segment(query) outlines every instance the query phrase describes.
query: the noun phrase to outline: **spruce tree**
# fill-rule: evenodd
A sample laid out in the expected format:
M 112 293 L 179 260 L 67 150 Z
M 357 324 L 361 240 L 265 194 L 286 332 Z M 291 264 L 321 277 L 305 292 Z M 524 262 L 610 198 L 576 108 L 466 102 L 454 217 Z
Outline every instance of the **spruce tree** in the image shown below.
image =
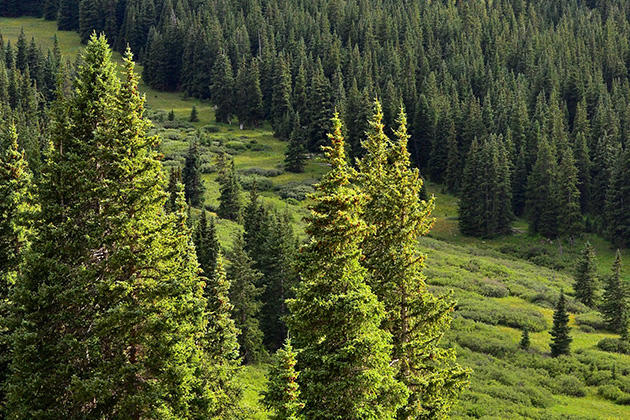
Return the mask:
M 195 104 L 192 108 L 191 113 L 189 119 L 190 122 L 197 122 L 199 121 L 198 112 Z
M 584 229 L 584 225 L 580 207 L 580 191 L 578 188 L 578 174 L 572 152 L 570 148 L 566 147 L 561 152 L 560 162 L 558 166 L 558 178 L 555 182 L 556 186 L 557 205 L 559 206 L 558 217 L 558 234 L 561 236 L 574 237 L 580 235 Z
M 622 264 L 621 253 L 618 249 L 616 255 L 612 268 L 612 272 L 607 280 L 603 296 L 602 313 L 604 317 L 608 330 L 621 335 L 625 334 L 628 328 L 628 319 L 629 311 L 627 286 L 621 276 L 621 266 Z
M 21 265 L 29 245 L 29 218 L 33 210 L 33 198 L 31 192 L 31 179 L 24 153 L 19 151 L 18 136 L 15 126 L 12 122 L 8 130 L 8 146 L 0 162 L 0 384 L 4 384 L 8 375 L 8 368 L 11 358 L 9 347 L 9 339 L 12 328 L 9 321 L 12 308 L 12 304 L 10 300 L 11 290 L 16 281 L 21 270 Z M 0 401 L 4 402 L 6 397 L 6 391 L 3 387 L 0 393 Z
M 182 175 L 180 167 L 172 167 L 170 172 L 169 181 L 167 188 L 168 199 L 167 200 L 165 206 L 166 211 L 171 213 L 176 212 L 178 207 L 177 202 L 178 195 L 181 187 L 180 184 L 182 184 Z
M 274 362 L 271 367 L 269 374 L 270 379 L 268 385 L 267 390 L 264 394 L 264 403 L 266 407 L 272 411 L 271 420 L 302 420 L 305 418 L 300 414 L 304 404 L 301 400 L 300 391 L 298 383 L 299 372 L 296 369 L 297 355 L 292 346 L 290 339 L 286 339 L 283 348 L 278 349 L 274 357 Z
M 527 350 L 529 349 L 531 344 L 529 334 L 529 329 L 525 326 L 522 330 L 522 334 L 521 339 L 519 343 L 519 347 L 523 350 Z
M 211 371 L 211 383 L 215 385 L 213 398 L 215 399 L 210 418 L 223 418 L 227 419 L 238 418 L 238 408 L 236 404 L 240 396 L 241 390 L 233 380 L 234 376 L 238 371 L 238 367 L 240 363 L 239 356 L 238 330 L 231 316 L 234 307 L 229 299 L 230 284 L 227 277 L 221 252 L 217 253 L 215 270 L 212 276 L 208 278 L 203 292 L 207 300 L 206 310 L 208 318 L 208 325 L 204 342 L 205 351 L 210 361 Z
M 216 122 L 230 123 L 234 110 L 234 80 L 232 67 L 229 58 L 225 52 L 221 51 L 215 62 L 214 68 L 212 69 L 213 79 L 211 87 L 211 98 L 214 104 L 217 108 L 215 114 Z
M 74 96 L 60 97 L 53 113 L 52 138 L 39 190 L 42 204 L 37 227 L 39 234 L 28 257 L 28 269 L 16 284 L 12 296 L 15 306 L 12 342 L 14 358 L 8 383 L 7 409 L 10 417 L 17 419 L 107 417 L 148 418 L 207 417 L 213 409 L 214 394 L 223 386 L 219 382 L 209 383 L 210 368 L 200 347 L 207 323 L 197 263 L 185 223 L 185 213 L 181 210 L 175 215 L 165 215 L 162 170 L 155 151 L 158 138 L 146 136 L 150 123 L 143 117 L 144 101 L 138 92 L 130 51 L 125 56 L 124 81 L 119 81 L 105 38 L 94 35 L 88 44 L 78 69 Z
M 232 312 L 235 325 L 239 330 L 238 340 L 241 358 L 245 364 L 259 363 L 265 356 L 265 350 L 262 343 L 263 336 L 259 326 L 258 316 L 261 308 L 260 296 L 263 290 L 256 285 L 262 274 L 252 267 L 253 262 L 244 249 L 245 244 L 242 235 L 238 234 L 234 240 L 232 249 L 229 255 L 230 263 L 227 270 L 227 277 L 230 284 L 230 301 L 234 307 Z
M 561 293 L 556 305 L 553 316 L 553 325 L 550 333 L 552 337 L 552 341 L 550 345 L 552 357 L 557 357 L 561 355 L 568 355 L 570 351 L 570 345 L 572 338 L 570 337 L 569 316 L 566 310 L 566 304 L 564 292 Z
M 539 233 L 548 238 L 555 238 L 558 234 L 558 215 L 559 209 L 555 186 L 558 172 L 555 150 L 548 142 L 545 136 L 539 142 L 537 159 L 528 180 L 527 203 L 527 213 L 529 221 L 529 228 L 534 233 Z
M 630 149 L 626 149 L 621 155 L 616 164 L 613 172 L 612 177 L 606 197 L 605 210 L 605 218 L 607 226 L 606 232 L 613 243 L 624 248 L 630 244 Z
M 225 168 L 221 169 L 217 181 L 219 184 L 219 190 L 220 194 L 219 199 L 219 207 L 217 211 L 218 216 L 225 219 L 234 220 L 238 220 L 240 216 L 241 205 L 240 202 L 240 185 L 237 178 L 233 159 L 228 163 L 226 163 Z
M 199 207 L 203 205 L 204 199 L 205 187 L 202 179 L 201 178 L 201 161 L 199 149 L 197 143 L 194 139 L 190 145 L 186 157 L 184 167 L 182 171 L 182 179 L 185 189 L 185 196 L 188 203 L 194 207 Z
M 200 267 L 207 278 L 212 278 L 216 270 L 217 260 L 220 250 L 216 229 L 215 217 L 211 217 L 209 221 L 208 220 L 206 211 L 202 209 L 200 219 L 195 230 L 193 238 Z
M 425 256 L 417 254 L 417 238 L 427 233 L 434 222 L 430 215 L 434 205 L 433 197 L 429 202 L 420 201 L 419 196 L 422 183 L 418 171 L 410 168 L 410 156 L 407 149 L 408 139 L 405 114 L 401 111 L 398 120 L 399 127 L 394 132 L 397 141 L 392 141 L 384 134 L 383 115 L 378 100 L 364 145 L 365 155 L 358 163 L 360 183 L 367 198 L 363 217 L 371 231 L 361 243 L 365 257 L 362 263 L 367 270 L 370 287 L 384 305 L 386 315 L 380 326 L 392 335 L 393 345 L 391 356 L 392 364 L 397 370 L 397 377 L 407 388 L 410 395 L 405 405 L 398 410 L 397 419 L 441 419 L 447 417 L 450 408 L 465 385 L 468 373 L 456 364 L 454 351 L 439 348 L 439 341 L 452 320 L 450 314 L 455 304 L 448 296 L 436 297 L 428 291 L 422 272 Z
M 299 381 L 305 403 L 304 414 L 306 418 L 315 420 L 336 418 L 351 419 L 359 418 L 394 419 L 397 410 L 405 401 L 407 394 L 405 387 L 394 379 L 394 369 L 390 366 L 391 334 L 379 328 L 384 316 L 383 306 L 365 282 L 366 270 L 360 265 L 361 253 L 359 245 L 367 230 L 359 215 L 365 197 L 349 184 L 354 171 L 347 165 L 339 117 L 335 115 L 333 123 L 332 145 L 324 149 L 331 168 L 318 186 L 306 231 L 311 239 L 300 252 L 299 265 L 302 282 L 297 289 L 297 297 L 288 301 L 291 314 L 289 320 L 290 330 L 300 351 L 297 362 L 301 372 Z
M 286 170 L 290 172 L 299 173 L 303 173 L 306 162 L 306 150 L 305 143 L 306 145 L 305 130 L 301 125 L 299 115 L 296 115 L 295 126 L 290 136 L 288 145 L 285 154 L 284 165 Z
M 574 279 L 575 280 L 574 285 L 575 296 L 577 300 L 590 307 L 594 307 L 597 289 L 597 262 L 595 256 L 595 252 L 589 241 L 587 241 L 584 249 L 576 264 Z
M 483 231 L 481 230 L 482 222 L 479 212 L 479 185 L 481 181 L 477 170 L 481 166 L 479 145 L 477 139 L 474 139 L 468 152 L 466 161 L 463 172 L 458 211 L 459 224 L 459 229 L 462 234 L 472 236 L 481 236 Z

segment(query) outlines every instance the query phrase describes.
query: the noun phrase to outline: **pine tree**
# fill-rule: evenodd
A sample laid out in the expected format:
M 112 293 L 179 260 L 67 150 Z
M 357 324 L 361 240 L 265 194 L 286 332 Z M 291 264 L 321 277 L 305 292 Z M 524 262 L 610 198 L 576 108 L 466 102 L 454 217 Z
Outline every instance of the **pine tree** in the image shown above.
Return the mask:
M 359 217 L 364 196 L 349 184 L 353 172 L 346 162 L 340 119 L 335 115 L 333 122 L 332 146 L 324 148 L 331 169 L 317 187 L 307 230 L 312 240 L 300 252 L 299 265 L 302 283 L 297 289 L 297 297 L 288 302 L 291 313 L 289 320 L 290 330 L 300 350 L 298 361 L 301 372 L 299 381 L 305 402 L 304 415 L 308 419 L 356 418 L 393 419 L 398 407 L 405 401 L 406 393 L 405 387 L 394 379 L 394 369 L 389 366 L 391 347 L 391 334 L 379 329 L 384 315 L 383 307 L 364 280 L 366 270 L 360 266 L 361 253 L 358 246 L 365 234 L 365 226 Z
M 606 196 L 605 211 L 605 218 L 608 227 L 606 232 L 613 243 L 624 248 L 630 244 L 630 149 L 626 149 L 621 155 L 615 166 L 609 188 Z
M 570 346 L 572 339 L 570 336 L 569 317 L 565 307 L 566 303 L 565 300 L 565 296 L 562 291 L 556 305 L 553 316 L 553 325 L 550 333 L 552 337 L 552 341 L 550 345 L 552 357 L 557 357 L 561 355 L 568 355 L 570 351 Z
M 212 278 L 216 270 L 217 260 L 220 251 L 220 247 L 217 235 L 215 218 L 211 217 L 209 221 L 205 210 L 202 210 L 200 218 L 195 230 L 193 238 L 200 267 L 207 278 Z
M 266 407 L 272 411 L 271 420 L 303 420 L 303 416 L 300 413 L 305 404 L 301 400 L 300 391 L 298 383 L 299 372 L 296 370 L 297 356 L 291 344 L 291 340 L 287 339 L 284 344 L 283 348 L 279 349 L 274 356 L 274 361 L 269 373 L 269 382 L 267 390 L 264 394 L 264 403 Z
M 263 291 L 256 285 L 262 274 L 252 267 L 253 262 L 245 251 L 243 238 L 240 234 L 235 238 L 230 255 L 230 264 L 227 270 L 227 277 L 230 284 L 230 300 L 234 307 L 232 312 L 235 325 L 239 330 L 238 340 L 240 349 L 240 356 L 245 364 L 259 363 L 264 358 L 266 352 L 262 343 L 262 333 L 260 329 L 258 317 L 261 307 L 260 296 Z
M 303 173 L 306 162 L 306 146 L 305 148 L 306 141 L 304 129 L 301 125 L 299 115 L 296 115 L 295 126 L 290 136 L 289 141 L 285 155 L 284 163 L 286 171 L 297 173 Z
M 175 120 L 175 116 L 173 108 L 168 114 L 167 118 L 169 122 L 170 121 L 174 121 Z
M 235 169 L 233 159 L 230 162 L 226 164 L 225 168 L 221 169 L 217 181 L 219 184 L 219 190 L 220 194 L 219 199 L 219 207 L 217 211 L 218 216 L 225 219 L 234 220 L 238 220 L 240 216 L 240 211 L 241 207 L 240 200 L 240 188 Z
M 212 276 L 207 279 L 207 283 L 204 289 L 204 294 L 207 300 L 208 327 L 206 331 L 205 344 L 205 350 L 210 360 L 212 368 L 212 383 L 220 385 L 214 389 L 214 396 L 215 401 L 214 408 L 211 418 L 238 418 L 236 402 L 240 396 L 241 391 L 232 380 L 237 372 L 240 362 L 238 357 L 239 345 L 237 337 L 239 333 L 231 316 L 233 310 L 233 306 L 229 299 L 230 284 L 227 278 L 222 255 L 219 251 L 217 255 L 215 270 Z
M 558 233 L 562 236 L 569 236 L 574 237 L 580 235 L 584 229 L 584 225 L 580 207 L 580 192 L 578 188 L 578 174 L 571 148 L 565 147 L 561 154 L 560 162 L 558 166 L 558 179 L 555 181 L 556 185 L 556 191 L 557 203 L 559 207 L 558 216 Z
M 194 207 L 199 207 L 203 205 L 204 201 L 205 186 L 201 177 L 201 162 L 199 149 L 196 141 L 194 139 L 190 144 L 182 173 L 182 178 L 185 188 L 185 196 L 188 203 Z
M 522 334 L 521 339 L 519 343 L 519 347 L 523 350 L 528 350 L 530 347 L 531 341 L 530 343 L 529 330 L 526 326 L 522 330 Z
M 597 270 L 595 252 L 589 241 L 587 241 L 584 249 L 576 264 L 576 268 L 574 277 L 575 281 L 574 286 L 575 294 L 575 298 L 587 306 L 594 307 L 597 289 Z
M 90 38 L 90 36 L 93 32 L 100 33 L 104 28 L 103 12 L 101 2 L 97 0 L 81 0 L 79 6 L 79 17 L 78 26 L 80 38 L 82 43 L 86 43 Z
M 310 123 L 309 130 L 309 140 L 308 149 L 312 151 L 318 152 L 320 147 L 326 143 L 326 136 L 330 131 L 331 126 L 330 121 L 333 113 L 332 96 L 332 89 L 329 81 L 325 75 L 320 60 L 313 74 L 309 90 L 308 115 L 308 119 Z
M 628 319 L 629 311 L 627 286 L 621 277 L 621 254 L 618 249 L 616 255 L 612 268 L 612 273 L 608 278 L 605 287 L 603 298 L 602 312 L 608 329 L 612 332 L 623 335 L 627 332 L 628 326 Z
M 539 233 L 548 238 L 555 238 L 558 234 L 558 211 L 559 213 L 558 199 L 555 188 L 558 171 L 556 157 L 554 156 L 555 150 L 549 144 L 545 136 L 539 142 L 537 159 L 528 180 L 527 205 L 527 213 L 529 221 L 529 227 L 532 232 Z
M 393 142 L 385 135 L 380 104 L 377 100 L 366 140 L 363 144 L 366 153 L 359 163 L 359 180 L 366 195 L 364 218 L 371 230 L 362 243 L 365 256 L 363 263 L 368 272 L 369 285 L 385 307 L 386 316 L 381 325 L 384 330 L 392 334 L 393 342 L 392 363 L 397 369 L 397 377 L 408 389 L 410 396 L 405 406 L 399 409 L 397 418 L 438 419 L 446 418 L 450 408 L 466 382 L 468 373 L 455 364 L 455 352 L 438 347 L 439 339 L 450 324 L 450 314 L 455 303 L 447 297 L 435 297 L 427 289 L 422 272 L 425 257 L 418 254 L 416 248 L 418 237 L 427 233 L 433 222 L 430 214 L 434 206 L 433 197 L 429 202 L 419 201 L 419 194 L 422 184 L 418 171 L 410 169 L 410 157 L 407 148 L 408 136 L 406 128 L 406 117 L 402 109 L 398 119 L 399 127 L 394 132 L 397 141 Z
M 59 30 L 63 30 L 68 31 L 75 30 L 79 28 L 79 0 L 59 0 L 59 6 L 57 18 L 57 25 Z
M 190 122 L 197 122 L 199 121 L 198 112 L 196 107 L 195 104 L 192 108 L 191 113 L 189 119 Z
M 10 300 L 11 290 L 21 270 L 21 265 L 29 245 L 29 224 L 28 219 L 33 209 L 33 198 L 31 194 L 31 179 L 24 153 L 19 151 L 18 136 L 15 125 L 11 123 L 8 132 L 8 146 L 0 162 L 0 383 L 4 384 L 9 373 L 8 368 L 11 358 L 9 347 L 9 339 L 12 328 L 9 323 L 12 304 Z M 6 392 L 3 388 L 0 392 L 0 401 L 5 401 Z
M 478 210 L 479 202 L 478 196 L 479 194 L 479 185 L 481 181 L 477 170 L 481 166 L 479 146 L 477 139 L 473 139 L 473 141 L 468 152 L 462 176 L 462 184 L 460 194 L 460 200 L 458 209 L 459 229 L 462 234 L 472 236 L 479 236 L 483 233 L 481 229 L 482 223 Z
M 105 38 L 94 35 L 88 44 L 78 69 L 74 97 L 60 97 L 53 113 L 52 140 L 39 190 L 42 206 L 38 219 L 38 237 L 33 243 L 25 274 L 16 283 L 12 297 L 15 302 L 12 341 L 14 358 L 8 383 L 7 410 L 14 419 L 47 418 L 116 417 L 123 413 L 130 418 L 207 417 L 211 410 L 215 391 L 210 391 L 209 374 L 212 370 L 205 361 L 200 345 L 206 324 L 201 282 L 183 210 L 174 215 L 165 214 L 162 170 L 155 151 L 158 138 L 146 136 L 150 122 L 143 117 L 144 99 L 139 96 L 130 51 L 125 56 L 125 79 L 120 82 Z M 221 390 L 221 384 L 217 382 L 211 386 Z
M 229 58 L 225 52 L 221 51 L 215 62 L 212 72 L 213 76 L 211 88 L 211 97 L 214 104 L 217 108 L 215 114 L 216 122 L 230 123 L 234 110 L 234 83 L 233 70 Z
M 177 200 L 180 189 L 180 184 L 182 184 L 182 175 L 180 167 L 172 167 L 170 173 L 169 181 L 167 189 L 168 198 L 166 202 L 165 207 L 166 211 L 172 213 L 176 212 L 178 207 L 177 204 Z

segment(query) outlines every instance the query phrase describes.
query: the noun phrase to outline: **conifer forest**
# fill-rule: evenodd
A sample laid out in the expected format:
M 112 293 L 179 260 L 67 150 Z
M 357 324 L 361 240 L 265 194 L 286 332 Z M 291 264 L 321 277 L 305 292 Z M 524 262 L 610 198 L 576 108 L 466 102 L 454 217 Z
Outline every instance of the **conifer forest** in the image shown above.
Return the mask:
M 630 0 L 0 0 L 0 420 L 519 420 L 630 420 L 630 111 Z

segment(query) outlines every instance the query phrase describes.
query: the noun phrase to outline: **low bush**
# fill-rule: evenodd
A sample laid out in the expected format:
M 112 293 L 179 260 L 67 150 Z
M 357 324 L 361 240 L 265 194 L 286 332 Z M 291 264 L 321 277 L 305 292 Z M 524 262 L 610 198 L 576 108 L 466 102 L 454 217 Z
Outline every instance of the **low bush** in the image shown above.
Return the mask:
M 262 177 L 273 177 L 281 175 L 284 171 L 280 169 L 270 169 L 255 167 L 251 167 L 240 172 L 244 175 L 250 176 L 255 175 Z
M 555 391 L 560 394 L 576 397 L 584 397 L 586 394 L 586 387 L 576 376 L 564 374 L 559 376 L 555 380 Z
M 630 354 L 630 344 L 626 341 L 614 338 L 604 338 L 598 342 L 597 347 L 604 351 L 625 354 Z

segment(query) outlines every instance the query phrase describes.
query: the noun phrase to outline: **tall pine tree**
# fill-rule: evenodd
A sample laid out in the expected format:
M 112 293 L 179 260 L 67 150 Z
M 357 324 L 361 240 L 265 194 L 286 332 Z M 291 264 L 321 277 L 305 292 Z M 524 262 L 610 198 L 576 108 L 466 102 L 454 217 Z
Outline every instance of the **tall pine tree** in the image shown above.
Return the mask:
M 360 265 L 361 253 L 359 245 L 366 232 L 360 214 L 364 196 L 349 184 L 353 173 L 346 161 L 340 120 L 336 115 L 333 121 L 332 145 L 324 149 L 331 168 L 317 187 L 307 231 L 311 239 L 300 253 L 299 265 L 302 282 L 298 288 L 296 298 L 289 301 L 290 317 L 290 330 L 299 349 L 298 365 L 301 372 L 299 381 L 305 403 L 304 414 L 308 419 L 354 418 L 393 419 L 399 406 L 404 403 L 407 393 L 404 385 L 394 379 L 395 370 L 389 366 L 391 350 L 391 334 L 380 329 L 384 314 L 383 307 L 365 281 L 366 270 Z

